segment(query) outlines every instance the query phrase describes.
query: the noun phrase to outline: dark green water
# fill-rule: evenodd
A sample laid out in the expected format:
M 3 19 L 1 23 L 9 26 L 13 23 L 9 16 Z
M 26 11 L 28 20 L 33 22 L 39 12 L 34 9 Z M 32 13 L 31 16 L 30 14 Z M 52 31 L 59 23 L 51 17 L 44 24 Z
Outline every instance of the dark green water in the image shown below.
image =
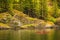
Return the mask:
M 20 30 L 16 31 L 12 30 L 0 30 L 0 40 L 60 40 L 60 31 L 56 30 L 52 31 L 49 32 L 51 33 L 45 34 L 37 34 L 36 31 L 32 30 Z

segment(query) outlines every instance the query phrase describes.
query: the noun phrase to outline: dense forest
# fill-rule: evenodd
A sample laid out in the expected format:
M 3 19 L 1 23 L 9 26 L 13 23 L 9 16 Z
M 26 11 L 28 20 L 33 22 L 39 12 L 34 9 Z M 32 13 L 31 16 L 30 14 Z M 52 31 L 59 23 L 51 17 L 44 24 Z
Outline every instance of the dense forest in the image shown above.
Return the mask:
M 46 24 L 47 23 L 52 25 L 55 24 L 59 25 L 60 23 L 60 3 L 59 5 L 60 1 L 60 0 L 0 0 L 0 22 L 1 24 L 5 24 L 9 26 L 14 28 L 15 26 L 15 28 L 18 27 L 18 29 L 20 25 L 21 27 L 22 25 L 27 26 L 25 25 L 30 26 L 31 26 L 34 25 L 32 26 L 36 25 L 40 25 L 40 21 L 41 21 L 43 25 L 45 23 Z M 4 15 L 4 16 L 3 17 L 3 15 Z M 19 25 L 19 26 L 18 26 L 18 25 Z

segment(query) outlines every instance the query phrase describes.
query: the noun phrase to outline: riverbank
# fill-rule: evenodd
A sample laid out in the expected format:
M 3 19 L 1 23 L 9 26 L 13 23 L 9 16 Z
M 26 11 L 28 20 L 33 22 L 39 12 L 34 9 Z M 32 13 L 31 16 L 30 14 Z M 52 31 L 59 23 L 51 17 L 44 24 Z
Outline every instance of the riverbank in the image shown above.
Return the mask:
M 35 29 L 36 29 L 40 30 L 45 28 L 48 29 L 55 29 L 56 27 L 54 23 L 50 21 L 40 20 L 42 19 L 34 18 L 30 17 L 22 12 L 19 11 L 14 9 L 13 11 L 12 11 L 14 15 L 12 16 L 8 13 L 10 12 L 1 13 L 0 16 L 0 29 L 4 30 L 8 29 L 7 30 L 9 29 L 14 30 L 27 29 L 32 29 L 30 30 Z M 3 15 L 4 15 L 4 16 L 3 17 Z M 57 22 L 57 24 L 58 24 L 58 23 Z M 59 28 L 59 27 L 58 26 L 58 28 Z

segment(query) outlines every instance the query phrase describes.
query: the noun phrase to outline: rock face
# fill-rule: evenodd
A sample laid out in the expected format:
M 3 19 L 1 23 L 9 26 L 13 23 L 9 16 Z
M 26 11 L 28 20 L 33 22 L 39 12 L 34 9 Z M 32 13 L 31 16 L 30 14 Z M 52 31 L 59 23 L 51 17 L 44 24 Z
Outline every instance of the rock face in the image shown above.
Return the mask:
M 15 18 L 13 20 L 12 18 L 9 24 L 9 26 L 12 28 L 16 28 L 14 29 L 19 28 L 20 28 L 20 26 L 24 25 L 20 22 L 21 21 Z
M 15 28 L 17 28 L 21 26 L 22 25 L 21 21 L 16 18 L 15 17 L 10 15 L 9 12 L 4 12 L 6 13 L 1 13 L 0 16 L 0 23 L 2 23 L 6 24 L 11 28 L 17 27 Z M 2 29 L 4 26 L 1 26 Z M 5 28 L 7 28 L 6 25 Z M 3 17 L 3 15 L 4 15 L 4 16 Z
M 4 19 L 4 22 L 9 25 L 11 28 L 15 28 L 16 29 L 16 28 L 20 28 L 21 27 L 21 28 L 27 28 L 27 29 L 38 29 L 40 30 L 45 28 L 48 28 L 52 26 L 53 27 L 54 23 L 51 22 L 46 22 L 44 20 L 38 19 L 37 18 L 32 18 L 32 17 L 30 17 L 22 12 L 16 10 L 13 10 L 14 16 L 11 16 L 9 13 L 3 13 L 5 16 L 2 15 L 2 19 Z M 0 16 L 0 19 L 1 19 L 1 16 Z M 8 16 L 7 14 L 9 14 Z M 1 20 L 3 22 L 3 21 Z M 0 14 L 1 15 L 1 14 Z
M 38 25 L 38 29 L 39 27 L 44 29 L 45 28 L 55 27 L 53 26 L 56 25 L 52 22 L 42 22 Z
M 49 27 L 47 28 L 52 27 L 54 26 L 54 23 L 50 22 L 46 22 L 43 20 L 35 18 L 32 18 L 22 12 L 15 10 L 13 10 L 13 13 L 15 13 L 14 17 L 18 19 L 18 20 L 22 22 L 20 23 L 23 23 L 23 26 L 20 27 L 25 28 L 34 28 L 39 29 L 46 28 Z

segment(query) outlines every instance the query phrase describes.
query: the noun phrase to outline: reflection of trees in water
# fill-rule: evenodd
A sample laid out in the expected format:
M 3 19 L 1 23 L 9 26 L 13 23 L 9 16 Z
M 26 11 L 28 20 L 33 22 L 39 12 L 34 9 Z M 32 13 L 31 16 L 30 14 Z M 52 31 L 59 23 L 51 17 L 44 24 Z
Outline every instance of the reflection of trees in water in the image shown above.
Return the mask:
M 44 39 L 48 40 L 52 39 L 50 40 L 57 40 L 58 39 L 59 40 L 60 38 L 60 31 L 55 31 L 54 33 L 54 31 L 50 33 L 44 34 L 39 34 L 35 32 L 37 31 L 33 30 L 21 30 L 17 31 L 11 30 L 0 30 L 0 36 L 1 40 L 31 40 L 29 39 L 33 40 L 31 39 L 36 40 L 46 40 Z

